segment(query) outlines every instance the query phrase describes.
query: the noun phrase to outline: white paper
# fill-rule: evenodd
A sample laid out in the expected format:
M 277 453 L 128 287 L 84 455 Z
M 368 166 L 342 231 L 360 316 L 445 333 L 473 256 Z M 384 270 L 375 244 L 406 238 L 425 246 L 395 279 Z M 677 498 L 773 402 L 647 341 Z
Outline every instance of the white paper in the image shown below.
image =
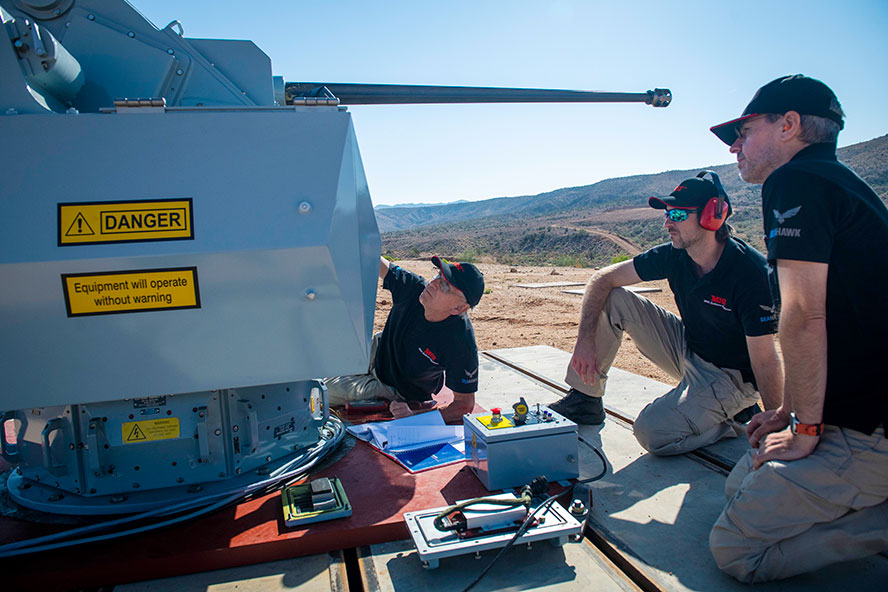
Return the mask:
M 452 442 L 461 442 L 463 438 L 463 426 L 446 426 L 440 411 L 436 410 L 430 412 L 414 415 L 391 421 L 365 423 L 357 426 L 348 426 L 348 431 L 358 438 L 368 442 L 381 450 L 392 451 L 401 451 L 425 447 L 434 444 Z

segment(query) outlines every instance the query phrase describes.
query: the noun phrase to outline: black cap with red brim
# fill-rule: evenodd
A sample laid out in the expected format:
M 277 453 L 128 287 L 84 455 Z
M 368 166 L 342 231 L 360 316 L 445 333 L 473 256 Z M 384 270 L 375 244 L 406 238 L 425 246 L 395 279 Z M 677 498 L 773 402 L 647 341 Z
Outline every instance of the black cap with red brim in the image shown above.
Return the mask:
M 828 86 L 821 81 L 798 74 L 778 78 L 761 87 L 756 93 L 740 117 L 709 128 L 724 143 L 731 145 L 736 141 L 738 128 L 745 121 L 762 114 L 777 114 L 782 115 L 792 110 L 802 115 L 811 115 L 830 119 L 838 124 L 840 130 L 844 128 L 843 112 L 836 96 Z
M 469 263 L 450 262 L 437 256 L 431 257 L 431 262 L 440 269 L 442 277 L 451 285 L 463 293 L 469 305 L 473 307 L 478 304 L 484 292 L 484 284 L 483 275 L 478 268 Z

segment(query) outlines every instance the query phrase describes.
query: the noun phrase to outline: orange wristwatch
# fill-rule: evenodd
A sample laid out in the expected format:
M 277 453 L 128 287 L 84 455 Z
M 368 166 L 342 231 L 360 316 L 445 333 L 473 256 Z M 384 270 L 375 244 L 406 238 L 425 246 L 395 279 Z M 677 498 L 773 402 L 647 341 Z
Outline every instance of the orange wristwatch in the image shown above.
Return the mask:
M 808 424 L 800 422 L 795 412 L 791 412 L 790 417 L 791 420 L 790 427 L 792 433 L 811 436 L 819 436 L 823 433 L 824 425 L 822 422 L 817 424 Z

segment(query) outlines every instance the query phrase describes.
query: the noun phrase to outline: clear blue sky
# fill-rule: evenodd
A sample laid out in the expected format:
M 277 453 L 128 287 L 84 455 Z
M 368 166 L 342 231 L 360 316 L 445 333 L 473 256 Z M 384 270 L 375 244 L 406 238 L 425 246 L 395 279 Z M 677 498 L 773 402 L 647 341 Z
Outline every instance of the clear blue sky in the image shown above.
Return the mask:
M 708 127 L 739 115 L 758 86 L 786 73 L 803 73 L 823 80 L 835 90 L 848 116 L 840 147 L 888 134 L 888 0 L 809 0 L 729 2 L 546 0 L 453 0 L 446 2 L 341 0 L 334 2 L 268 0 L 259 3 L 224 0 L 131 0 L 159 28 L 176 18 L 182 22 L 186 37 L 250 39 L 272 58 L 273 73 L 291 81 L 503 86 L 639 92 L 658 87 L 671 88 L 675 100 L 669 108 L 657 109 L 641 104 L 398 106 L 350 106 L 374 203 L 437 202 L 533 194 L 562 187 L 586 185 L 606 178 L 734 162 L 726 147 L 709 132 Z

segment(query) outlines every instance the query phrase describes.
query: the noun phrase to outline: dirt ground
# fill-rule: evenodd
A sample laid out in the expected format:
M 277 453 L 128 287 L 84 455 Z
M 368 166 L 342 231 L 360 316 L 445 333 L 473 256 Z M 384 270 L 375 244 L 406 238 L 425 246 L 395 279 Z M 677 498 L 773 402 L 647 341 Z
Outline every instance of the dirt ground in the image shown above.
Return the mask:
M 534 345 L 548 345 L 568 352 L 572 351 L 576 339 L 582 296 L 562 292 L 568 289 L 581 289 L 585 286 L 532 288 L 516 287 L 525 283 L 586 282 L 595 270 L 579 268 L 511 266 L 506 265 L 479 263 L 478 267 L 484 275 L 487 290 L 481 301 L 470 314 L 479 351 Z M 668 383 L 675 382 L 640 354 L 627 334 L 615 361 L 615 367 Z M 659 305 L 677 314 L 673 296 L 666 280 L 638 284 L 640 286 L 658 288 L 662 291 L 642 294 Z M 390 292 L 382 289 L 380 280 L 374 330 L 381 331 L 391 306 Z M 437 270 L 428 259 L 420 260 L 398 260 L 397 265 L 428 278 L 433 277 Z

